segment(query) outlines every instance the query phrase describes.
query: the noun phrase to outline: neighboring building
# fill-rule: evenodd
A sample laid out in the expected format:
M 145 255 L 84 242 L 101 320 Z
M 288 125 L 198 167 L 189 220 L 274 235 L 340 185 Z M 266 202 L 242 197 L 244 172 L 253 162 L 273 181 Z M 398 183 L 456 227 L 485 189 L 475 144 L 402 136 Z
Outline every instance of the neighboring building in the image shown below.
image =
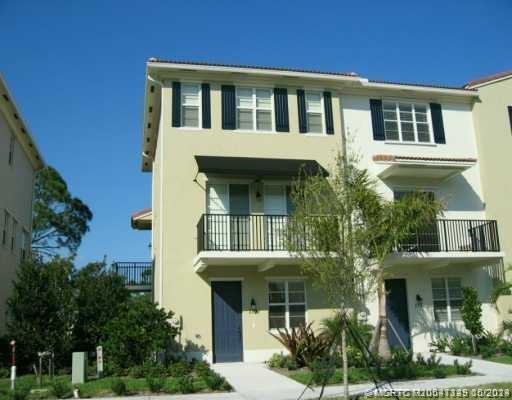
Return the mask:
M 291 205 L 288 196 L 289 185 L 301 167 L 328 172 L 341 148 L 342 135 L 349 137 L 352 149 L 361 154 L 361 163 L 378 181 L 379 189 L 389 200 L 411 190 L 425 190 L 446 201 L 448 210 L 433 228 L 411 236 L 388 261 L 389 278 L 386 283 L 391 324 L 391 344 L 413 348 L 415 352 L 427 350 L 433 336 L 459 332 L 463 326 L 460 318 L 461 286 L 476 286 L 484 304 L 484 323 L 487 329 L 496 330 L 498 317 L 488 301 L 493 276 L 502 260 L 496 221 L 486 221 L 472 115 L 472 104 L 479 99 L 477 91 L 458 88 L 372 81 L 353 74 L 152 60 L 147 64 L 142 155 L 142 171 L 152 172 L 152 208 L 132 217 L 132 226 L 152 227 L 153 287 L 154 301 L 176 313 L 183 330 L 180 339 L 189 355 L 216 361 L 263 361 L 283 348 L 267 331 L 313 321 L 318 328 L 321 319 L 333 315 L 323 295 L 301 271 L 297 261 L 285 249 L 282 234 Z M 368 321 L 375 323 L 377 315 L 376 298 L 368 299 Z
M 505 268 L 512 267 L 512 179 L 510 175 L 510 163 L 512 151 L 512 70 L 506 72 L 486 77 L 469 82 L 465 88 L 478 89 L 480 100 L 475 102 L 473 114 L 477 139 L 478 155 L 481 166 L 481 177 L 486 215 L 499 221 L 500 244 L 505 252 Z M 507 296 L 500 299 L 499 306 L 502 318 L 506 320 L 512 319 L 512 296 Z M 508 281 L 512 280 L 512 271 L 508 270 Z
M 18 265 L 27 257 L 30 251 L 32 222 L 32 207 L 35 173 L 44 166 L 44 162 L 11 94 L 3 78 L 0 73 L 0 335 L 4 332 L 5 324 L 6 301 L 11 292 L 12 282 L 15 278 Z

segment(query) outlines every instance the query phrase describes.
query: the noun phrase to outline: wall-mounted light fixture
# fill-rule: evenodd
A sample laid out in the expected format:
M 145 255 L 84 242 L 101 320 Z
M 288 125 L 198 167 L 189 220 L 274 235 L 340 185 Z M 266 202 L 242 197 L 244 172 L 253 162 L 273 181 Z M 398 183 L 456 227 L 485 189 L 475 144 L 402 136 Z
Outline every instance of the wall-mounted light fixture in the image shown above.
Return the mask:
M 251 298 L 250 307 L 251 312 L 255 313 L 259 312 L 258 311 L 255 299 L 253 298 Z
M 423 298 L 418 294 L 416 294 L 416 307 L 422 307 L 423 303 Z

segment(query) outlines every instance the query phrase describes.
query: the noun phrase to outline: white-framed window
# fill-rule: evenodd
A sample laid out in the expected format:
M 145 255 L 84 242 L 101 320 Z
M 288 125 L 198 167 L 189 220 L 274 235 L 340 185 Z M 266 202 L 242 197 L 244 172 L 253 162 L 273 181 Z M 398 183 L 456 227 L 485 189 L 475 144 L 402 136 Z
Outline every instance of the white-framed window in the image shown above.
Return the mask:
M 8 211 L 6 210 L 4 210 L 4 217 L 2 235 L 2 245 L 6 245 L 7 243 L 9 231 L 10 217 L 10 215 Z
M 434 317 L 436 322 L 452 322 L 461 320 L 460 310 L 462 303 L 463 297 L 461 279 L 456 277 L 451 278 L 432 278 L 431 283 L 432 283 L 433 303 Z
M 322 134 L 325 132 L 324 125 L 324 117 L 323 96 L 321 92 L 317 91 L 306 91 L 305 95 L 306 111 L 307 129 L 307 133 L 316 134 Z
M 17 227 L 18 223 L 17 223 L 16 219 L 12 218 L 12 225 L 11 238 L 10 247 L 11 251 L 14 251 L 16 244 L 17 231 Z
M 306 323 L 306 306 L 305 283 L 303 280 L 277 280 L 268 282 L 268 292 L 269 296 L 268 301 L 269 329 L 295 328 Z
M 15 141 L 15 136 L 11 134 L 9 146 L 8 161 L 8 165 L 12 166 L 14 162 Z
M 256 88 L 236 87 L 236 110 L 237 130 L 243 130 L 269 132 L 274 131 L 273 98 L 273 90 L 266 88 Z
M 201 88 L 199 84 L 181 84 L 181 126 L 184 127 L 199 128 L 201 125 Z
M 409 143 L 432 143 L 432 132 L 429 115 L 429 107 L 427 104 L 396 101 L 391 101 L 383 100 L 383 111 L 385 134 L 386 141 L 397 141 Z

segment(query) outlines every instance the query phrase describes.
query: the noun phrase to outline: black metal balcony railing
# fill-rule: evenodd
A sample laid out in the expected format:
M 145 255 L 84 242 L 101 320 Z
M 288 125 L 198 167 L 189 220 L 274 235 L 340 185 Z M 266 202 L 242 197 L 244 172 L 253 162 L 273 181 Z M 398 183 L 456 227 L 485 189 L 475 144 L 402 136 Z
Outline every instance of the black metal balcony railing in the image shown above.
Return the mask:
M 286 235 L 286 228 L 288 221 L 288 215 L 238 215 L 216 214 L 203 214 L 197 224 L 198 252 L 203 251 L 279 251 L 287 250 Z M 496 220 L 465 220 L 439 219 L 432 226 L 413 233 L 395 248 L 397 252 L 499 252 L 500 248 Z M 311 241 L 305 231 L 300 237 L 291 238 L 295 243 L 299 243 L 306 249 Z
M 112 265 L 113 271 L 124 278 L 126 286 L 131 288 L 136 287 L 151 287 L 152 283 L 153 275 L 153 262 L 114 262 Z

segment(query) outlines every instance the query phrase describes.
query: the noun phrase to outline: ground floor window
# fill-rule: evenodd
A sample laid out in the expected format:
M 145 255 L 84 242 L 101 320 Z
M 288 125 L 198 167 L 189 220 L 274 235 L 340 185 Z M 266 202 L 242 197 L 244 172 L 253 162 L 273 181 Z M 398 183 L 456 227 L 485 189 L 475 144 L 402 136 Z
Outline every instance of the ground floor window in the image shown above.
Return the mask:
M 282 280 L 278 281 L 270 281 L 268 285 L 269 291 L 269 329 L 294 328 L 306 322 L 305 314 L 306 310 L 305 291 L 304 281 L 298 280 Z
M 452 322 L 461 320 L 460 309 L 463 300 L 461 280 L 460 278 L 433 278 L 432 283 L 433 303 L 435 322 Z

